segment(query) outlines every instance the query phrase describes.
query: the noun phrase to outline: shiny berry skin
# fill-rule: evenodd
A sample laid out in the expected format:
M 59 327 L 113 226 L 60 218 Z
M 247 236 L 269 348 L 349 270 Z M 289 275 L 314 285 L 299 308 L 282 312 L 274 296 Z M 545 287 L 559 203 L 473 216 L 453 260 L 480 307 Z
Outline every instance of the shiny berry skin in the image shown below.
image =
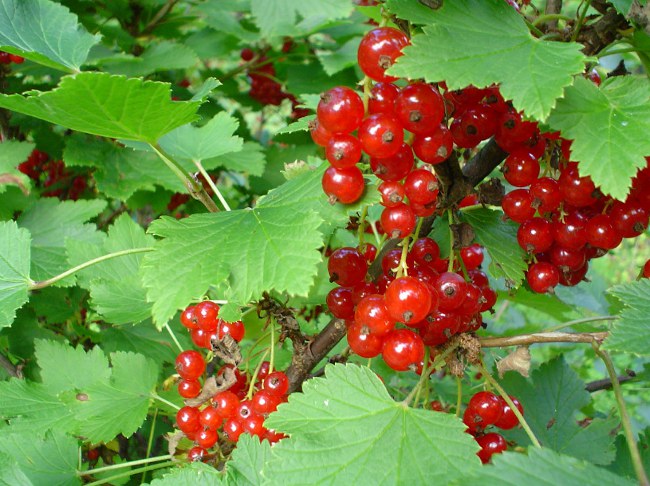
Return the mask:
M 223 428 L 224 432 L 230 441 L 237 442 L 240 436 L 244 431 L 244 429 L 241 422 L 237 420 L 233 419 L 228 419 L 224 424 Z
M 553 226 L 553 234 L 556 244 L 568 249 L 577 250 L 583 248 L 587 241 L 587 237 L 586 226 L 588 219 L 579 213 L 570 213 L 564 217 L 564 221 L 558 220 L 554 221 Z
M 418 134 L 414 137 L 412 147 L 415 154 L 419 159 L 426 163 L 434 165 L 443 162 L 451 155 L 453 148 L 453 138 L 448 128 L 441 124 L 435 131 L 428 133 Z
M 399 266 L 401 259 L 402 250 L 399 248 L 394 248 L 385 254 L 381 261 L 382 270 L 385 275 L 394 276 Z M 407 268 L 412 266 L 409 262 L 409 258 L 407 256 Z
M 364 113 L 364 109 L 363 102 L 358 94 L 350 88 L 341 86 L 332 88 L 321 95 L 321 99 L 317 107 L 317 117 L 321 125 L 327 130 L 332 133 L 349 133 L 357 129 L 361 123 Z
M 188 406 L 184 406 L 177 412 L 176 417 L 176 422 L 180 430 L 186 433 L 196 432 L 201 426 L 200 421 L 200 413 L 197 408 Z
M 280 371 L 276 371 L 269 374 L 264 380 L 263 384 L 264 390 L 267 390 L 270 394 L 281 397 L 285 395 L 288 391 L 289 387 L 289 381 L 285 373 Z
M 262 389 L 256 392 L 251 399 L 251 407 L 256 414 L 262 415 L 266 415 L 275 411 L 280 403 L 282 403 L 281 397 L 272 394 L 267 390 Z
M 352 298 L 352 289 L 341 287 L 336 287 L 329 292 L 326 298 L 326 303 L 331 314 L 337 318 L 346 320 L 354 318 L 354 304 Z
M 381 27 L 372 30 L 364 35 L 359 46 L 357 59 L 359 66 L 365 75 L 376 81 L 385 82 L 391 82 L 399 79 L 388 75 L 384 72 L 394 63 L 395 59 L 401 55 L 401 51 L 409 42 L 408 38 L 405 34 L 398 30 L 390 27 Z
M 378 336 L 383 336 L 394 329 L 396 319 L 393 318 L 388 310 L 386 302 L 383 296 L 377 294 L 373 294 L 365 297 L 359 302 L 355 310 L 354 319 L 356 325 L 361 326 L 361 332 Z
M 503 408 L 498 396 L 491 392 L 487 391 L 481 391 L 473 395 L 468 404 L 467 408 L 477 415 L 481 420 L 481 427 L 494 424 L 502 416 Z
M 501 453 L 507 449 L 507 442 L 500 434 L 494 433 L 489 433 L 475 439 L 481 448 L 481 449 L 477 454 L 483 464 L 488 463 L 494 454 Z
M 344 287 L 351 287 L 364 281 L 368 267 L 366 259 L 363 256 L 356 248 L 348 247 L 343 247 L 334 251 L 330 256 L 328 263 L 328 270 L 330 277 L 330 281 Z
M 189 450 L 187 455 L 187 459 L 189 462 L 193 462 L 202 461 L 207 454 L 207 450 L 203 448 L 198 446 L 194 446 L 196 447 L 193 447 Z
M 349 168 L 341 169 L 334 167 L 329 167 L 325 172 L 322 179 L 322 186 L 324 191 L 328 196 L 331 203 L 340 202 L 344 204 L 350 204 L 357 201 L 362 195 L 365 187 L 365 183 L 362 172 L 358 167 L 354 166 Z
M 410 252 L 416 262 L 421 265 L 429 266 L 440 257 L 440 249 L 437 243 L 432 238 L 424 237 L 415 241 Z
M 222 339 L 227 334 L 231 336 L 235 341 L 240 342 L 244 338 L 245 332 L 245 327 L 242 321 L 228 322 L 219 319 L 219 323 L 218 327 L 217 332 L 218 339 Z
M 535 217 L 526 221 L 518 228 L 517 239 L 520 247 L 528 253 L 541 253 L 550 249 L 554 242 L 553 231 L 553 225 L 548 220 L 541 218 Z
M 421 338 L 411 330 L 405 329 L 396 329 L 384 337 L 382 349 L 382 357 L 388 366 L 397 371 L 405 371 L 409 369 L 415 369 L 424 358 L 424 345 Z
M 381 204 L 386 207 L 394 207 L 403 202 L 406 194 L 404 186 L 400 183 L 396 181 L 384 181 L 379 185 L 378 190 L 382 198 Z
M 428 84 L 419 82 L 408 85 L 401 89 L 395 101 L 395 115 L 404 128 L 415 134 L 423 134 L 431 132 L 431 127 L 438 126 L 442 122 L 445 112 L 443 99 L 439 92 L 435 88 Z
M 361 300 L 370 295 L 377 294 L 379 291 L 377 284 L 373 282 L 365 282 L 352 287 L 352 301 L 354 306 L 358 305 Z
M 180 396 L 184 398 L 193 398 L 197 397 L 200 393 L 202 389 L 201 383 L 196 380 L 188 380 L 182 379 L 178 384 L 177 389 Z
M 377 251 L 378 251 L 376 246 L 370 243 L 364 243 L 358 247 L 359 252 L 362 254 L 368 263 L 372 263 L 375 259 L 377 255 Z
M 465 266 L 466 271 L 473 270 L 478 268 L 482 264 L 484 257 L 483 252 L 483 248 L 479 245 L 475 243 L 467 247 L 461 248 L 460 253 L 461 258 Z
M 592 180 L 588 177 L 580 177 L 576 167 L 573 166 L 563 171 L 558 179 L 559 189 L 564 201 L 573 206 L 578 208 L 593 205 L 596 201 L 594 195 L 596 192 L 596 188 Z
M 504 166 L 504 175 L 506 180 L 512 185 L 516 187 L 523 187 L 528 186 L 536 180 L 540 171 L 540 167 L 538 161 L 532 154 L 525 152 L 516 152 L 509 155 L 506 159 Z
M 467 285 L 463 277 L 453 272 L 444 272 L 439 275 L 435 283 L 435 289 L 439 297 L 439 309 L 444 312 L 448 311 L 452 311 L 460 307 L 463 303 L 467 293 L 466 285 Z
M 368 113 L 371 114 L 379 113 L 394 114 L 395 110 L 395 100 L 400 93 L 400 89 L 392 83 L 378 82 L 372 87 L 368 104 Z
M 388 286 L 384 296 L 386 303 L 386 307 L 392 319 L 406 324 L 417 323 L 423 320 L 430 311 L 431 303 L 431 293 L 426 285 L 409 276 L 396 279 Z
M 309 129 L 311 137 L 314 142 L 315 143 L 320 146 L 326 147 L 333 134 L 329 131 L 320 123 L 318 119 L 315 119 L 309 122 Z
M 194 344 L 198 347 L 208 349 L 210 350 L 212 348 L 211 344 L 212 332 L 197 328 L 192 330 L 191 331 L 191 338 Z
M 537 262 L 530 266 L 526 274 L 527 281 L 532 290 L 537 293 L 545 293 L 551 291 L 559 283 L 560 277 L 560 273 L 557 267 L 551 263 L 543 262 Z
M 495 422 L 494 425 L 499 428 L 503 430 L 508 430 L 514 428 L 520 423 L 515 414 L 505 400 L 501 397 L 499 397 L 502 405 L 503 410 L 500 419 Z M 515 397 L 511 396 L 509 397 L 522 415 L 524 414 L 523 406 Z
M 404 179 L 412 170 L 414 163 L 414 158 L 412 148 L 407 144 L 403 143 L 395 155 L 388 157 L 371 157 L 370 164 L 373 174 L 383 181 L 398 181 Z
M 346 168 L 355 166 L 360 161 L 362 152 L 361 144 L 357 138 L 351 135 L 344 133 L 336 133 L 328 140 L 326 148 L 326 158 L 332 166 L 339 168 Z
M 176 370 L 181 377 L 186 380 L 196 380 L 202 375 L 205 370 L 206 365 L 202 354 L 194 350 L 188 350 L 180 353 L 177 357 L 175 363 Z
M 615 228 L 611 216 L 604 214 L 600 214 L 591 218 L 586 225 L 587 241 L 592 247 L 600 248 L 608 250 L 615 248 L 621 244 L 622 237 Z
M 195 312 L 195 306 L 189 306 L 182 312 L 180 320 L 182 325 L 188 329 L 192 330 L 193 329 L 198 329 L 198 321 Z
M 435 175 L 426 169 L 415 169 L 406 178 L 404 182 L 404 189 L 409 201 L 424 205 L 434 202 L 438 196 L 439 188 L 437 179 Z
M 212 403 L 218 414 L 221 418 L 227 419 L 235 416 L 236 411 L 240 401 L 236 394 L 228 390 L 217 393 L 212 399 Z
M 642 271 L 642 276 L 645 278 L 650 278 L 650 260 L 648 260 L 644 265 Z
M 242 426 L 245 432 L 252 436 L 256 436 L 262 438 L 266 430 L 263 425 L 265 420 L 264 417 L 256 414 L 254 414 L 242 421 Z
M 584 266 L 577 270 L 573 271 L 564 272 L 560 272 L 560 284 L 564 286 L 571 287 L 576 285 L 583 281 L 585 277 L 589 267 L 588 263 L 585 263 Z
M 642 234 L 648 226 L 649 214 L 640 203 L 630 202 L 621 203 L 616 201 L 612 207 L 610 214 L 615 230 L 624 238 L 630 238 L 638 236 Z
M 371 115 L 364 119 L 358 131 L 358 137 L 364 152 L 366 152 L 370 157 L 383 158 L 391 157 L 399 152 L 404 141 L 403 127 L 393 116 L 381 113 Z
M 358 324 L 354 324 L 347 329 L 347 339 L 350 349 L 356 354 L 363 358 L 372 358 L 379 355 L 381 353 L 383 342 L 382 337 L 365 331 L 362 325 Z
M 212 331 L 216 330 L 218 313 L 220 309 L 219 305 L 211 301 L 203 301 L 195 305 L 194 313 L 196 314 L 198 328 L 208 331 Z
M 392 238 L 404 238 L 412 233 L 416 225 L 416 217 L 412 209 L 408 205 L 401 203 L 393 207 L 385 208 L 382 212 L 380 220 L 385 232 Z
M 558 182 L 554 179 L 549 177 L 542 177 L 533 182 L 530 187 L 530 194 L 533 199 L 533 207 L 537 208 L 541 214 L 548 213 L 556 210 L 559 206 L 562 200 Z
M 458 314 L 452 313 L 435 312 L 426 317 L 423 325 L 418 328 L 418 332 L 423 342 L 426 346 L 436 346 L 446 343 L 450 337 L 458 332 L 460 328 L 461 322 Z
M 200 416 L 200 422 L 203 427 L 215 430 L 219 428 L 223 422 L 223 418 L 217 411 L 213 406 L 208 406 L 201 411 Z
M 573 250 L 564 248 L 555 244 L 550 251 L 550 262 L 557 267 L 561 271 L 570 271 L 579 269 L 586 263 L 586 254 L 584 249 Z

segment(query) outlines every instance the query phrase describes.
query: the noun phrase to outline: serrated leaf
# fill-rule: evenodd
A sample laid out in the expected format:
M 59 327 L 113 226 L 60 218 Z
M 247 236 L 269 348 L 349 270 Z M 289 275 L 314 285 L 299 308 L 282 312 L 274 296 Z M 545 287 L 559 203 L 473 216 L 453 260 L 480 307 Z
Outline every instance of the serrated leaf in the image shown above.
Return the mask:
M 0 144 L 0 194 L 6 191 L 7 185 L 17 185 L 24 193 L 28 193 L 31 187 L 31 182 L 29 177 L 17 169 L 18 165 L 26 160 L 34 148 L 34 144 L 27 142 L 21 142 L 13 140 L 7 140 Z
M 227 153 L 242 151 L 243 143 L 241 138 L 233 135 L 239 125 L 238 120 L 224 112 L 220 112 L 204 125 L 200 127 L 196 127 L 189 124 L 180 127 L 168 133 L 160 139 L 159 144 L 166 152 L 175 157 L 201 161 L 217 157 Z
M 361 38 L 356 37 L 347 41 L 339 48 L 335 50 L 321 51 L 317 52 L 317 56 L 328 76 L 331 76 L 349 67 L 357 65 L 357 52 Z
M 31 276 L 33 280 L 42 280 L 55 276 L 70 268 L 65 258 L 65 242 L 67 238 L 79 241 L 95 244 L 100 243 L 102 236 L 96 229 L 95 224 L 83 224 L 96 216 L 106 207 L 106 202 L 102 200 L 59 201 L 53 198 L 45 198 L 40 200 L 23 212 L 17 221 L 20 227 L 28 229 L 32 235 L 31 252 Z M 70 277 L 56 283 L 59 285 L 71 285 L 74 281 L 74 277 Z
M 521 16 L 503 0 L 456 0 L 452 2 L 445 2 L 441 8 L 432 13 L 432 22 L 423 29 L 423 33 L 414 36 L 395 65 L 389 71 L 392 75 L 410 78 L 424 78 L 430 82 L 445 80 L 450 89 L 459 89 L 472 84 L 481 88 L 498 82 L 504 98 L 513 100 L 514 107 L 539 120 L 545 120 L 563 93 L 564 89 L 572 83 L 574 75 L 582 72 L 586 58 L 580 51 L 583 47 L 577 43 L 564 43 L 543 41 L 533 37 Z
M 110 376 L 109 363 L 101 349 L 97 347 L 87 352 L 81 347 L 73 348 L 66 344 L 47 340 L 37 340 L 35 344 L 35 354 L 38 364 L 41 369 L 41 378 L 45 388 L 54 395 L 70 390 L 80 390 L 97 382 L 109 381 Z M 78 372 L 83 369 L 83 373 Z
M 0 328 L 11 325 L 16 315 L 16 310 L 28 301 L 28 288 L 31 281 L 29 276 L 30 272 L 30 243 L 31 239 L 29 231 L 18 227 L 14 221 L 0 222 Z
M 244 433 L 237 443 L 237 447 L 233 452 L 231 459 L 227 464 L 227 471 L 226 484 L 241 486 L 249 485 L 252 486 L 257 486 L 263 483 L 264 479 L 261 474 L 265 464 L 271 459 L 271 447 L 268 441 L 264 441 L 260 442 L 259 438 Z
M 277 132 L 277 135 L 288 134 L 294 133 L 302 131 L 309 131 L 309 123 L 315 119 L 317 115 L 309 115 L 304 117 L 284 127 Z
M 608 464 L 615 456 L 610 431 L 617 426 L 614 420 L 595 420 L 590 426 L 582 427 L 577 423 L 576 412 L 590 403 L 591 397 L 585 389 L 585 384 L 560 356 L 544 364 L 532 373 L 529 381 L 518 375 L 510 373 L 506 375 L 503 385 L 507 392 L 517 397 L 523 406 L 526 420 L 537 438 L 544 447 L 597 464 Z M 513 430 L 507 435 L 514 438 L 520 444 L 529 444 L 530 440 L 522 430 Z
M 204 20 L 208 26 L 215 30 L 235 37 L 249 44 L 259 40 L 259 33 L 246 29 L 241 25 L 239 12 L 250 8 L 248 4 L 239 0 L 209 0 L 199 5 L 197 9 L 204 14 Z
M 574 308 L 564 302 L 555 295 L 535 293 L 523 287 L 519 287 L 516 292 L 510 291 L 498 291 L 498 301 L 507 300 L 513 303 L 534 309 L 560 321 L 567 320 L 574 310 Z
M 48 0 L 3 0 L 0 9 L 0 48 L 18 54 L 43 65 L 66 71 L 78 71 L 88 56 L 90 48 L 100 41 L 101 36 L 88 33 L 78 22 L 77 16 L 71 13 L 67 7 Z
M 120 74 L 132 77 L 144 77 L 156 72 L 163 71 L 188 69 L 195 65 L 198 61 L 196 53 L 188 46 L 167 40 L 151 44 L 141 55 L 125 62 L 113 62 L 105 66 L 107 71 L 114 74 Z
M 461 219 L 471 225 L 475 234 L 475 241 L 485 247 L 491 259 L 490 265 L 488 269 L 491 275 L 495 278 L 503 277 L 509 280 L 514 286 L 518 286 L 524 278 L 524 272 L 528 269 L 525 260 L 525 254 L 517 242 L 517 233 L 518 225 L 512 222 L 502 222 L 502 212 L 484 208 L 463 212 Z
M 387 0 L 384 5 L 386 9 L 397 17 L 401 19 L 407 20 L 415 24 L 422 24 L 426 25 L 435 21 L 435 11 L 426 6 L 421 2 L 414 2 L 410 0 Z
M 39 437 L 38 432 L 15 434 L 4 432 L 0 437 L 0 452 L 10 456 L 34 485 L 63 486 L 82 485 L 81 478 L 77 475 L 78 445 L 77 440 L 59 431 L 48 432 L 44 438 Z
M 239 305 L 232 303 L 228 303 L 221 306 L 218 314 L 219 318 L 224 320 L 228 322 L 233 322 L 241 320 L 243 315 L 241 308 Z
M 11 95 L 0 95 L 0 107 L 45 120 L 81 132 L 113 138 L 143 141 L 153 143 L 164 134 L 178 127 L 195 120 L 199 102 L 175 102 L 171 100 L 169 84 L 95 72 L 89 72 L 64 77 L 57 88 L 48 92 L 31 91 L 25 96 L 19 94 Z
M 631 180 L 639 169 L 646 166 L 645 156 L 650 155 L 650 139 L 646 136 L 650 131 L 650 83 L 646 77 L 627 76 L 612 78 L 604 83 L 600 89 L 588 80 L 577 78 L 574 85 L 566 90 L 564 99 L 560 100 L 548 120 L 549 125 L 554 129 L 561 130 L 564 137 L 574 140 L 571 146 L 571 159 L 578 162 L 581 175 L 589 175 L 604 193 L 618 199 L 624 200 L 631 185 Z
M 141 426 L 147 415 L 152 392 L 157 384 L 158 369 L 155 363 L 139 354 L 120 352 L 111 354 L 112 369 L 110 381 L 100 382 L 95 383 L 82 390 L 87 396 L 83 401 L 71 396 L 65 398 L 79 424 L 79 433 L 89 439 L 92 443 L 111 440 L 119 434 L 129 437 Z
M 649 335 L 650 325 L 648 318 L 650 314 L 650 279 L 642 279 L 638 281 L 615 286 L 608 292 L 624 302 L 626 308 L 620 313 L 620 319 L 614 322 L 611 332 L 605 342 L 606 347 L 611 350 L 619 351 L 644 356 L 650 355 L 650 339 Z
M 299 2 L 291 0 L 276 0 L 272 2 L 265 0 L 251 0 L 251 10 L 257 26 L 260 28 L 262 36 L 267 37 L 285 35 L 296 35 L 303 33 L 334 20 L 346 18 L 354 11 L 354 5 L 346 0 L 330 0 L 326 2 L 319 0 L 303 0 Z M 303 19 L 302 23 L 299 18 Z
M 63 156 L 66 166 L 82 166 L 95 168 L 93 175 L 97 189 L 108 197 L 125 200 L 139 190 L 154 191 L 157 185 L 175 192 L 182 192 L 186 190 L 179 178 L 165 166 L 163 162 L 153 153 L 133 150 L 107 141 L 76 134 L 68 138 Z
M 149 486 L 212 486 L 224 483 L 224 474 L 220 472 L 212 466 L 201 462 L 195 462 L 179 467 L 175 467 L 161 478 L 153 480 Z
M 144 253 L 134 253 L 113 258 L 94 265 L 78 273 L 79 284 L 90 290 L 92 307 L 109 322 L 114 324 L 137 323 L 151 316 L 151 305 L 146 300 L 146 292 L 140 276 L 140 266 Z M 71 267 L 104 255 L 127 250 L 152 248 L 154 243 L 153 237 L 146 235 L 143 229 L 134 222 L 128 214 L 122 214 L 108 230 L 108 237 L 100 244 L 91 245 L 69 240 L 66 246 Z
M 265 153 L 261 145 L 255 142 L 248 141 L 243 143 L 242 149 L 237 152 L 227 153 L 205 161 L 203 164 L 207 171 L 218 167 L 222 167 L 227 170 L 246 173 L 253 176 L 262 176 L 266 163 Z
M 636 477 L 632 461 L 628 444 L 623 434 L 619 434 L 616 439 L 616 455 L 615 460 L 606 468 L 613 472 L 620 475 L 635 479 Z M 639 453 L 641 457 L 642 464 L 645 471 L 650 471 L 650 428 L 646 427 L 637 437 Z
M 291 394 L 287 404 L 283 404 L 266 421 L 265 426 L 291 434 L 289 439 L 282 440 L 272 448 L 272 457 L 262 474 L 274 484 L 401 484 L 427 484 L 448 483 L 467 474 L 480 463 L 475 454 L 478 446 L 464 430 L 463 424 L 455 416 L 411 408 L 392 400 L 384 386 L 372 370 L 354 365 L 327 365 L 324 378 L 315 378 L 304 383 L 302 393 Z
M 601 486 L 605 484 L 615 486 L 631 486 L 635 483 L 612 473 L 589 462 L 560 454 L 549 449 L 529 447 L 527 455 L 513 452 L 493 455 L 493 466 L 483 468 L 472 477 L 463 480 L 463 485 L 474 486 L 520 486 L 524 484 L 529 484 L 555 486 L 560 484 L 564 486 Z
M 22 471 L 19 466 L 12 457 L 4 453 L 0 453 L 0 486 L 33 486 L 32 482 Z

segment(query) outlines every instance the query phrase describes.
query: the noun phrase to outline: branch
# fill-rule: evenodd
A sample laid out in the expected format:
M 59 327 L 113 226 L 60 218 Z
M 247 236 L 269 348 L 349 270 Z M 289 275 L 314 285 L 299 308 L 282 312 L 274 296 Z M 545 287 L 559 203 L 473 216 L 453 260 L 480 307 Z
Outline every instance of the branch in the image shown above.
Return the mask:
M 561 13 L 562 7 L 562 0 L 547 0 L 545 11 L 545 15 L 556 15 Z M 551 30 L 557 28 L 557 20 L 551 20 L 546 23 Z
M 12 377 L 22 379 L 23 377 L 20 367 L 14 366 L 11 362 L 7 357 L 0 353 L 0 366 Z
M 537 333 L 506 337 L 501 337 L 483 338 L 480 341 L 482 347 L 501 347 L 527 345 L 541 343 L 600 343 L 608 336 L 608 332 L 576 333 L 552 332 L 546 332 L 544 333 Z
M 597 391 L 611 389 L 613 385 L 611 378 L 604 378 L 606 379 L 597 380 L 587 383 L 585 387 L 586 391 L 590 392 L 595 392 Z M 621 383 L 628 382 L 636 378 L 636 373 L 632 370 L 626 370 L 626 374 L 617 377 L 618 382 Z
M 142 35 L 148 35 L 156 27 L 171 10 L 178 0 L 168 0 L 166 4 L 160 9 L 152 19 L 145 27 L 142 31 Z
M 579 34 L 576 40 L 584 45 L 583 54 L 590 56 L 596 54 L 616 40 L 621 36 L 621 32 L 630 28 L 630 25 L 623 15 L 619 14 L 615 9 L 608 5 L 609 9 L 605 10 L 601 18 L 597 21 L 591 24 L 583 25 Z M 597 2 L 591 2 L 594 7 Z

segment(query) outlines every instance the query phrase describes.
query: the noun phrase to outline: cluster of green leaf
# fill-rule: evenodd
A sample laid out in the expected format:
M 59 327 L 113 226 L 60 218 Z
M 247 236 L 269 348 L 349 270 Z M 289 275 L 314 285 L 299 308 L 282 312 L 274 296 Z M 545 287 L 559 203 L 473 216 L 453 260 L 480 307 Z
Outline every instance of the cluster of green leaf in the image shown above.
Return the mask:
M 268 291 L 313 311 L 329 290 L 323 249 L 328 245 L 358 243 L 345 225 L 367 205 L 371 221 L 378 219 L 376 179 L 368 177 L 365 197 L 352 207 L 331 206 L 321 192 L 322 154 L 309 138 L 306 119 L 291 123 L 289 103 L 266 107 L 248 96 L 247 66 L 238 52 L 248 46 L 272 63 L 283 88 L 313 110 L 321 92 L 335 85 L 354 86 L 361 77 L 356 65 L 356 48 L 370 21 L 382 21 L 382 10 L 412 24 L 412 43 L 390 72 L 406 78 L 445 81 L 450 89 L 499 83 L 504 96 L 529 117 L 573 140 L 573 156 L 606 194 L 623 199 L 637 170 L 649 155 L 650 81 L 641 74 L 607 80 L 599 89 L 580 75 L 593 61 L 576 42 L 556 42 L 531 35 L 531 26 L 503 0 L 453 0 L 436 11 L 415 0 L 386 0 L 383 6 L 357 7 L 349 0 L 232 0 L 180 1 L 0 0 L 0 49 L 26 57 L 25 64 L 0 69 L 0 357 L 8 359 L 0 374 L 0 481 L 9 484 L 80 484 L 89 465 L 78 460 L 90 446 L 103 448 L 102 464 L 125 461 L 114 450 L 128 450 L 128 458 L 167 457 L 162 439 L 141 447 L 171 429 L 180 398 L 168 385 L 176 352 L 192 344 L 176 318 L 179 310 L 205 295 L 229 301 L 220 315 L 227 320 L 252 319 L 246 308 Z M 521 429 L 509 434 L 527 453 L 508 452 L 483 469 L 475 455 L 477 446 L 456 416 L 410 407 L 397 401 L 416 380 L 373 364 L 387 383 L 385 387 L 369 367 L 335 365 L 308 382 L 266 424 L 290 436 L 274 446 L 243 435 L 223 472 L 201 463 L 176 468 L 162 461 L 150 484 L 294 484 L 363 481 L 372 484 L 516 484 L 545 481 L 551 484 L 630 484 L 634 475 L 625 440 L 617 434 L 618 416 L 605 408 L 596 409 L 582 377 L 557 354 L 585 358 L 573 348 L 550 348 L 529 380 L 508 372 L 502 386 L 522 400 L 531 429 L 544 447 L 536 450 Z M 498 311 L 493 332 L 509 334 L 544 330 L 530 321 L 541 317 L 557 323 L 610 313 L 619 315 L 604 346 L 639 367 L 649 354 L 647 315 L 650 308 L 650 285 L 647 280 L 615 286 L 606 301 L 599 281 L 554 296 L 533 294 L 520 287 L 526 267 L 513 224 L 503 222 L 497 209 L 473 208 L 460 215 L 488 252 L 488 271 L 508 308 Z M 86 179 L 88 186 L 77 201 L 47 197 L 46 172 L 36 181 L 17 169 L 35 148 L 64 163 L 70 174 Z M 200 192 L 206 174 L 219 190 L 219 212 L 209 212 L 192 197 L 170 210 L 173 197 Z M 455 411 L 456 383 L 436 375 L 429 390 Z M 636 50 L 640 65 L 647 65 L 648 35 L 640 27 L 620 42 Z M 444 252 L 449 252 L 449 227 L 439 220 L 432 232 Z M 480 383 L 466 374 L 465 401 Z M 643 394 L 637 394 L 636 418 L 643 424 Z M 626 15 L 631 1 L 611 2 Z M 114 474 L 146 472 L 126 465 Z M 322 323 L 300 322 L 315 333 Z M 92 477 L 110 477 L 110 470 Z M 646 447 L 642 460 L 650 463 Z

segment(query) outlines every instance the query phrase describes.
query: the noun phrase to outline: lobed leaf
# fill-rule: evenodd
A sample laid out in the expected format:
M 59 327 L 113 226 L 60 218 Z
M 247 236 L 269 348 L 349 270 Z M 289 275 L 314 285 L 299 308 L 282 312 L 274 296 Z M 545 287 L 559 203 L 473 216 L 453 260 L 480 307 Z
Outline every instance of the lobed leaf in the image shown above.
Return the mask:
M 648 318 L 650 314 L 650 279 L 643 279 L 636 282 L 632 282 L 615 286 L 608 292 L 620 300 L 626 306 L 620 315 L 620 319 L 614 322 L 611 332 L 605 342 L 605 346 L 611 350 L 635 354 L 639 356 L 650 356 L 650 339 L 649 335 L 650 325 Z
M 15 318 L 17 310 L 28 301 L 28 288 L 31 282 L 30 277 L 30 234 L 27 229 L 19 228 L 14 221 L 2 221 L 0 225 L 0 328 L 10 326 Z
M 28 193 L 31 188 L 31 181 L 29 177 L 18 169 L 18 165 L 26 160 L 34 148 L 34 144 L 29 142 L 21 142 L 14 140 L 5 140 L 0 145 L 0 194 L 6 191 L 7 185 L 17 185 L 24 193 Z

